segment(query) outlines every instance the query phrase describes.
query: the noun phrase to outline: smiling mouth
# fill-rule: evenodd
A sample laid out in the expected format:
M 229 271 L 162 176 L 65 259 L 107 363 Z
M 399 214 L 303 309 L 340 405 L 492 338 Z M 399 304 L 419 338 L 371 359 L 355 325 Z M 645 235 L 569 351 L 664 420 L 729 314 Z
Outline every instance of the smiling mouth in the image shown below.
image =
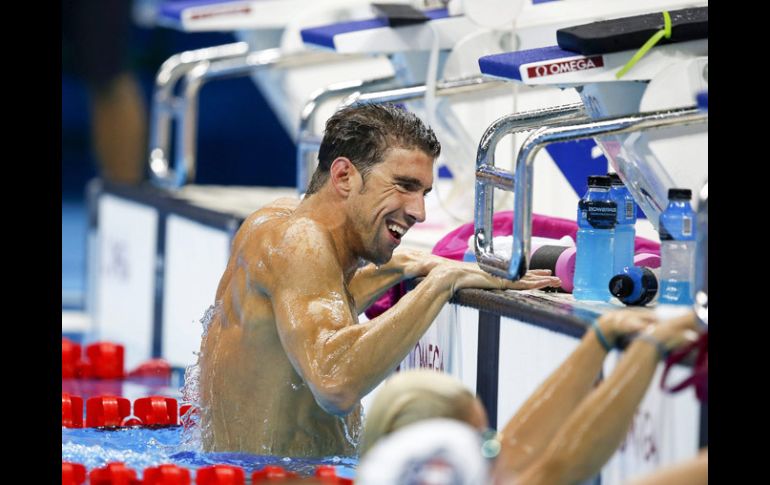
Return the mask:
M 406 233 L 407 229 L 399 225 L 392 222 L 388 222 L 386 226 L 391 236 L 399 242 L 405 233 Z

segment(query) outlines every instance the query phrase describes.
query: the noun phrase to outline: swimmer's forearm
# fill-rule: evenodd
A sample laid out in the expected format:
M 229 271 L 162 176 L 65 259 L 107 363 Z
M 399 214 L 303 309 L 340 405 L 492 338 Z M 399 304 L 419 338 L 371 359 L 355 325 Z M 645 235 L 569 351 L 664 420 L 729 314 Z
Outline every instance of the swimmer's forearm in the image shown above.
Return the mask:
M 402 269 L 395 265 L 388 267 L 386 265 L 378 267 L 370 263 L 356 272 L 349 285 L 349 290 L 353 297 L 355 302 L 357 313 L 360 314 L 371 305 L 390 288 L 403 280 L 404 278 Z
M 504 466 L 507 470 L 515 472 L 523 470 L 533 462 L 542 452 L 562 426 L 569 415 L 590 391 L 599 374 L 606 352 L 601 346 L 593 331 L 589 330 L 582 339 L 579 345 L 559 367 L 538 387 L 506 425 L 503 431 L 503 445 L 498 466 Z
M 356 325 L 352 325 L 338 331 L 326 341 L 323 351 L 326 358 L 322 367 L 323 374 L 331 377 L 333 382 L 344 383 L 348 393 L 341 408 L 346 408 L 359 400 L 373 389 L 402 361 L 431 324 L 451 295 L 449 284 L 441 278 L 428 275 L 416 288 L 405 295 L 399 302 L 386 312 L 371 321 Z
M 615 451 L 626 434 L 634 414 L 649 385 L 657 367 L 657 349 L 647 342 L 635 341 L 626 351 L 611 375 L 602 382 L 578 407 L 555 436 L 551 444 L 536 462 L 519 476 L 522 484 L 547 482 L 533 479 L 547 472 L 552 474 L 547 483 L 573 483 L 587 479 L 599 472 L 602 466 Z
M 437 256 L 409 250 L 403 250 L 395 253 L 389 262 L 379 267 L 371 263 L 358 270 L 349 284 L 349 289 L 356 303 L 356 309 L 359 314 L 365 310 L 390 288 L 406 279 L 425 275 L 437 264 L 444 259 Z

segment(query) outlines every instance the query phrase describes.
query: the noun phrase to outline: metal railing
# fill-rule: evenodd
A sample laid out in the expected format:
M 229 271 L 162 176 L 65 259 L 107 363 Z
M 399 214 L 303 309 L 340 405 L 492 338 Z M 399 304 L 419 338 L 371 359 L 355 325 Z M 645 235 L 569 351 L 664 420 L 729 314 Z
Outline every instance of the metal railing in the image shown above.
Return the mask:
M 492 123 L 483 134 L 479 144 L 476 160 L 476 177 L 475 214 L 474 218 L 475 250 L 479 266 L 490 273 L 507 278 L 508 261 L 493 252 L 493 243 L 492 223 L 494 208 L 494 187 L 512 192 L 514 185 L 514 175 L 509 171 L 495 167 L 495 153 L 497 145 L 506 135 L 533 130 L 540 127 L 568 122 L 588 119 L 582 102 L 573 104 L 506 115 Z
M 317 161 L 316 152 L 320 146 L 321 136 L 312 132 L 311 118 L 315 113 L 320 104 L 312 98 L 305 106 L 300 124 L 301 142 L 298 146 L 297 159 L 297 167 L 298 179 L 297 188 L 300 193 L 304 192 L 308 185 Z M 363 88 L 372 86 L 377 83 L 390 80 L 384 78 L 380 80 L 360 81 L 369 83 L 360 90 L 357 90 L 344 99 L 338 107 L 340 109 L 357 104 L 374 103 L 403 102 L 412 101 L 424 98 L 427 92 L 427 86 L 423 84 L 389 89 L 378 91 L 365 92 Z M 492 89 L 498 89 L 509 85 L 504 81 L 497 81 L 477 76 L 467 78 L 439 81 L 436 86 L 436 96 L 441 97 L 477 92 Z M 320 90 L 316 95 L 329 97 L 347 90 L 345 82 L 326 88 L 330 90 L 335 86 L 335 92 L 330 91 L 325 93 Z
M 217 46 L 188 51 L 173 55 L 162 64 L 156 75 L 151 107 L 149 133 L 149 161 L 151 174 L 162 179 L 168 176 L 169 168 L 168 158 L 170 151 L 171 126 L 173 121 L 179 117 L 181 109 L 185 103 L 184 99 L 175 96 L 175 89 L 179 80 L 201 62 L 243 57 L 249 53 L 249 46 L 245 41 Z
M 531 243 L 533 161 L 536 154 L 542 148 L 552 143 L 571 141 L 609 135 L 621 134 L 678 125 L 685 125 L 708 122 L 708 115 L 700 112 L 694 107 L 683 108 L 577 122 L 559 123 L 537 129 L 527 138 L 518 152 L 514 175 L 507 171 L 487 166 L 481 167 L 477 157 L 476 204 L 474 238 L 475 251 L 480 267 L 493 274 L 515 280 L 520 278 L 527 272 Z M 492 244 L 492 210 L 490 186 L 514 192 L 513 246 L 510 261 L 494 254 Z
M 150 125 L 149 167 L 153 183 L 165 187 L 178 188 L 194 179 L 196 170 L 196 143 L 198 94 L 204 83 L 214 79 L 223 79 L 249 75 L 257 70 L 273 67 L 290 67 L 316 64 L 333 60 L 364 57 L 360 55 L 343 55 L 331 52 L 311 51 L 285 54 L 278 48 L 248 52 L 248 44 L 241 42 L 216 47 L 184 52 L 173 56 L 162 65 L 156 77 Z M 175 150 L 173 166 L 170 162 L 172 122 L 176 123 Z M 184 80 L 179 97 L 174 95 L 176 85 L 180 78 Z
M 342 102 L 341 107 L 350 106 L 354 104 L 377 103 L 392 103 L 412 101 L 424 98 L 427 92 L 426 84 L 421 84 L 376 92 L 362 93 L 354 93 Z M 443 97 L 476 92 L 492 89 L 497 89 L 508 86 L 508 82 L 492 80 L 481 76 L 474 76 L 460 79 L 437 81 L 436 86 L 436 96 Z

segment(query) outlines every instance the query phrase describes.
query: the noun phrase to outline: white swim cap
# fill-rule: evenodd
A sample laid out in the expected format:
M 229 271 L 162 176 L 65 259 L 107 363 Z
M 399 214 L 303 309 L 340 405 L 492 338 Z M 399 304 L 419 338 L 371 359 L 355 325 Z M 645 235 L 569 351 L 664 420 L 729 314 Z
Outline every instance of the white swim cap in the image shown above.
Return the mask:
M 489 465 L 481 453 L 482 440 L 479 432 L 468 424 L 455 420 L 442 418 L 421 421 L 407 426 L 382 439 L 365 455 L 358 468 L 355 484 L 364 485 L 485 485 L 489 483 Z

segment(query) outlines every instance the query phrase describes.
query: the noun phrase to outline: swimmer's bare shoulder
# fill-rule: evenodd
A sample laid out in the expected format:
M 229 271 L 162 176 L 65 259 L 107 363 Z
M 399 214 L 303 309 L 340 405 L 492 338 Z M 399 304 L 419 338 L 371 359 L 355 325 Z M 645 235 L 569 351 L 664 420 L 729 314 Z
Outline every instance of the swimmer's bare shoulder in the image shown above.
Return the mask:
M 294 213 L 272 228 L 269 243 L 272 247 L 266 262 L 271 273 L 277 275 L 281 275 L 279 285 L 291 285 L 293 279 L 312 276 L 318 281 L 331 277 L 335 274 L 341 275 L 342 271 L 337 261 L 332 237 L 328 229 L 318 222 L 308 217 Z
M 280 229 L 280 223 L 291 217 L 300 201 L 289 198 L 280 198 L 262 207 L 255 211 L 246 218 L 237 232 L 233 242 L 233 252 L 254 247 L 252 239 L 261 239 L 270 233 Z
M 342 273 L 335 257 L 333 240 L 328 229 L 318 222 L 295 212 L 299 203 L 296 199 L 282 198 L 264 206 L 250 215 L 243 223 L 234 240 L 232 263 L 240 258 L 241 266 L 247 267 L 252 274 L 253 280 L 262 283 L 269 294 L 282 285 L 291 285 L 296 274 L 326 276 L 328 271 Z
M 300 200 L 288 198 L 280 198 L 258 209 L 249 215 L 243 222 L 236 233 L 231 246 L 231 255 L 217 290 L 216 299 L 220 300 L 229 286 L 233 275 L 237 268 L 247 268 L 251 274 L 261 273 L 260 269 L 264 264 L 262 260 L 266 241 L 269 245 L 270 236 L 280 231 L 281 223 L 289 218 L 295 210 Z

